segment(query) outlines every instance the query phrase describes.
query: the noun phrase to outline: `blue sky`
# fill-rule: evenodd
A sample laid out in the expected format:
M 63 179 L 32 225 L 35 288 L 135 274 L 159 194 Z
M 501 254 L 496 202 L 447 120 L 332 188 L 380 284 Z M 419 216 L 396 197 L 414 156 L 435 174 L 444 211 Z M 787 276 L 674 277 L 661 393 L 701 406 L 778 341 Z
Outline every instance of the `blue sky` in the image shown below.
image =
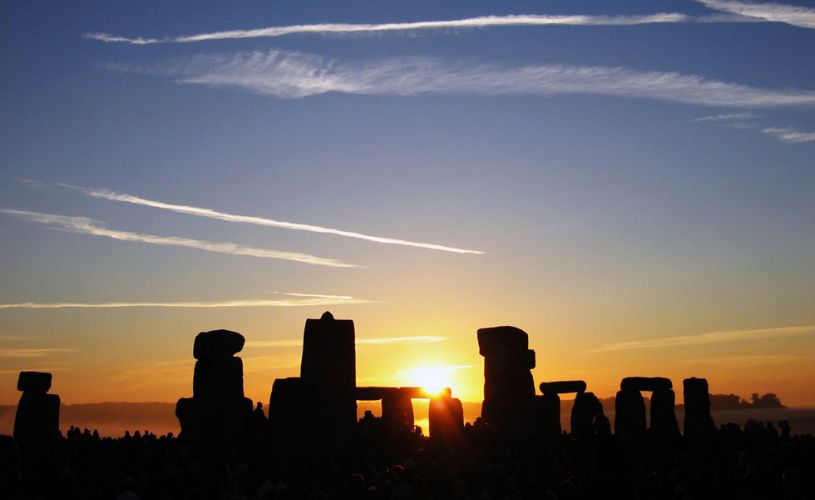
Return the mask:
M 420 348 L 390 372 L 406 371 L 412 363 L 475 366 L 474 329 L 509 322 L 527 330 L 542 362 L 535 380 L 583 375 L 607 392 L 629 371 L 672 370 L 676 377 L 715 373 L 725 391 L 771 390 L 802 404 L 815 402 L 801 385 L 812 374 L 815 320 L 815 8 L 803 5 L 707 0 L 700 2 L 179 2 L 10 2 L 1 6 L 0 51 L 0 233 L 0 348 L 9 381 L 22 368 L 57 368 L 73 400 L 110 397 L 76 390 L 90 376 L 116 382 L 121 370 L 184 361 L 195 331 L 229 326 L 261 341 L 299 338 L 303 320 L 329 307 L 357 321 L 358 337 L 443 336 L 437 360 Z M 270 219 L 420 243 L 419 247 L 276 227 Z M 290 368 L 266 359 L 251 383 L 259 395 Z M 143 304 L 136 308 L 32 309 L 18 304 Z M 389 367 L 371 362 L 360 367 L 363 378 L 389 384 Z M 164 400 L 185 388 L 151 382 L 131 398 L 158 390 Z M 741 381 L 744 366 L 756 367 L 771 378 Z M 677 339 L 729 331 L 712 344 Z M 483 253 L 462 253 L 422 248 L 424 243 Z M 665 340 L 688 347 L 669 351 L 652 342 Z M 2 400 L 16 399 L 11 383 L 3 383 Z M 107 366 L 87 369 L 102 354 L 111 358 Z M 189 302 L 212 304 L 212 309 L 177 307 Z M 255 301 L 252 307 L 223 307 L 233 301 Z M 294 355 L 249 351 L 247 357 Z M 232 215 L 263 218 L 250 225 Z M 293 309 L 258 301 L 290 301 Z M 248 30 L 274 28 L 255 37 Z

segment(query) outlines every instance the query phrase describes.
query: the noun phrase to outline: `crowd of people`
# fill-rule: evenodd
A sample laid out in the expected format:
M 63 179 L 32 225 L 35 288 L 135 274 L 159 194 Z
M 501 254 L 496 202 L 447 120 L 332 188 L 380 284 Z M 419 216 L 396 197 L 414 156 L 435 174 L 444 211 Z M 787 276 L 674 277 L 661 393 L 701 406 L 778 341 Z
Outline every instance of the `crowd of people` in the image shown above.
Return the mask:
M 189 443 L 171 434 L 158 436 L 147 431 L 111 438 L 73 427 L 47 447 L 20 451 L 10 437 L 0 437 L 0 497 L 7 499 L 61 498 L 68 499 L 396 499 L 531 499 L 615 498 L 674 499 L 711 498 L 773 498 L 798 499 L 815 497 L 815 437 L 793 435 L 787 423 L 750 422 L 742 428 L 733 424 L 723 425 L 703 440 L 666 440 L 647 435 L 625 440 L 611 433 L 608 419 L 598 416 L 592 433 L 580 436 L 560 435 L 508 439 L 479 422 L 466 426 L 459 444 L 440 444 L 424 436 L 420 429 L 385 429 L 379 419 L 368 417 L 360 421 L 355 438 L 339 449 L 304 449 L 291 442 L 281 447 L 272 439 L 249 439 L 239 445 Z

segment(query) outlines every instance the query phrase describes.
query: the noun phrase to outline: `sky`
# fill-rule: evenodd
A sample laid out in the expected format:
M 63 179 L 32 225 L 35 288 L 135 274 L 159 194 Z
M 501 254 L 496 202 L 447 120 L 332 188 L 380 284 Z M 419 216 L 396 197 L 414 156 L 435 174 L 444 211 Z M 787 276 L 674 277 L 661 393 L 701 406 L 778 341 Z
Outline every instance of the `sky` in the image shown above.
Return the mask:
M 0 404 L 14 404 L 19 370 L 50 370 L 63 402 L 171 401 L 192 395 L 193 339 L 199 331 L 227 328 L 243 333 L 246 395 L 267 402 L 274 378 L 298 375 L 304 322 L 325 312 L 356 321 L 358 385 L 406 385 L 443 380 L 466 402 L 483 398 L 483 359 L 477 354 L 476 329 L 509 324 L 524 329 L 537 356 L 535 382 L 582 378 L 601 397 L 613 396 L 624 375 L 672 377 L 680 402 L 683 377 L 707 377 L 713 393 L 775 392 L 789 406 L 815 406 L 815 10 L 811 5 L 721 0 L 677 1 L 305 2 L 2 2 L 0 17 Z

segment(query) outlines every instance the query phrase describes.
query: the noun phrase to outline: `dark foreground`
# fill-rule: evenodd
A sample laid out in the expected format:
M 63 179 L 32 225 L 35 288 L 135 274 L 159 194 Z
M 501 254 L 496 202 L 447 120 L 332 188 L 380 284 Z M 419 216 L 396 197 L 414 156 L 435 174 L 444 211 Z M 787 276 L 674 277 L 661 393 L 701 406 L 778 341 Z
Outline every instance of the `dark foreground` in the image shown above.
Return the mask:
M 722 426 L 704 441 L 657 441 L 651 437 L 622 441 L 600 424 L 593 433 L 579 438 L 566 436 L 524 440 L 511 446 L 494 438 L 486 427 L 467 425 L 461 444 L 442 446 L 415 432 L 386 433 L 375 425 L 360 425 L 357 439 L 337 452 L 284 451 L 264 439 L 241 447 L 194 447 L 170 435 L 159 437 L 148 432 L 112 439 L 74 429 L 48 449 L 19 452 L 10 437 L 0 437 L 1 497 L 5 499 L 29 498 L 210 499 L 432 499 L 678 498 L 815 498 L 815 437 L 793 436 L 783 427 L 751 421 L 742 428 L 733 424 Z

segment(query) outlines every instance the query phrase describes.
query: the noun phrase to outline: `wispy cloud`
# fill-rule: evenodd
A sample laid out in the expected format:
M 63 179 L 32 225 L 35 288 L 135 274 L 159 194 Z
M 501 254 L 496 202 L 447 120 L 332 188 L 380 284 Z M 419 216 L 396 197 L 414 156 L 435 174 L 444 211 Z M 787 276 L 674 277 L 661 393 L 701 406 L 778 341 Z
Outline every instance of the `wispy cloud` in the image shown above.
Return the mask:
M 58 215 L 10 209 L 1 209 L 0 213 L 17 216 L 33 222 L 59 227 L 64 230 L 76 233 L 111 238 L 117 240 L 197 249 L 216 253 L 293 261 L 314 265 L 347 268 L 357 266 L 333 259 L 324 258 L 306 254 L 251 247 L 225 242 L 209 242 L 187 238 L 158 236 L 146 234 L 113 230 L 102 227 L 100 222 L 84 217 Z
M 0 349 L 0 358 L 43 358 L 58 353 L 75 352 L 75 349 L 59 348 L 7 348 L 3 349 Z
M 700 117 L 695 119 L 691 120 L 691 122 L 713 122 L 732 121 L 747 120 L 755 118 L 755 113 L 747 111 L 749 112 L 735 113 L 719 114 Z
M 58 185 L 78 190 L 91 197 L 155 208 L 190 215 L 229 222 L 246 224 L 333 235 L 392 245 L 406 246 L 462 254 L 484 254 L 480 251 L 458 248 L 425 242 L 421 242 L 378 236 L 314 225 L 282 221 L 262 217 L 232 214 L 206 208 L 162 202 L 122 193 L 101 189 L 95 189 L 62 184 Z
M 594 350 L 593 352 L 605 352 L 672 347 L 752 340 L 789 336 L 806 335 L 815 335 L 815 325 L 811 326 L 800 326 L 743 330 L 721 331 L 692 335 L 678 336 L 645 340 L 611 343 Z
M 406 337 L 370 338 L 356 338 L 356 345 L 380 345 L 403 344 L 418 344 L 435 343 L 445 341 L 446 337 L 434 336 L 410 336 Z M 273 340 L 251 341 L 246 342 L 246 347 L 266 348 L 297 347 L 302 345 L 302 340 L 296 339 L 285 339 L 281 340 Z
M 308 24 L 222 31 L 164 38 L 127 37 L 105 33 L 85 33 L 84 38 L 110 43 L 122 43 L 136 45 L 147 45 L 165 43 L 187 43 L 218 40 L 257 38 L 272 38 L 300 34 L 328 35 L 330 36 L 345 35 L 381 34 L 390 32 L 445 31 L 515 26 L 627 26 L 649 24 L 682 23 L 690 20 L 688 16 L 678 13 L 659 13 L 650 15 L 610 16 L 584 15 L 523 15 L 483 16 L 453 20 L 441 20 L 395 23 L 361 24 L 340 23 Z
M 146 308 L 235 308 L 258 307 L 299 307 L 333 305 L 365 304 L 371 301 L 349 297 L 334 297 L 327 296 L 297 299 L 255 299 L 220 301 L 155 302 L 121 302 L 87 303 L 70 302 L 54 303 L 43 303 L 29 302 L 0 304 L 0 309 L 69 309 L 73 308 L 84 309 Z
M 727 0 L 695 0 L 711 9 L 772 22 L 779 22 L 804 28 L 815 29 L 815 8 L 775 3 L 762 3 Z
M 173 61 L 164 65 L 148 67 L 123 64 L 108 65 L 109 69 L 163 75 L 182 83 L 238 88 L 280 98 L 298 98 L 332 92 L 354 94 L 407 96 L 425 94 L 506 95 L 545 95 L 590 94 L 632 98 L 645 98 L 707 106 L 739 108 L 758 108 L 782 106 L 815 106 L 815 92 L 789 89 L 779 90 L 765 89 L 672 72 L 647 72 L 618 67 L 550 65 L 502 65 L 425 57 L 405 57 L 348 62 L 295 52 L 269 50 L 265 52 L 246 52 L 215 56 L 205 55 Z
M 763 133 L 770 135 L 783 142 L 790 144 L 810 142 L 815 142 L 815 132 L 807 132 L 801 131 L 788 127 L 770 127 L 762 130 Z
M 117 308 L 224 308 L 267 307 L 299 307 L 325 305 L 352 304 L 361 304 L 370 302 L 362 299 L 342 300 L 315 299 L 307 300 L 274 300 L 253 299 L 249 300 L 242 300 L 207 302 L 119 302 L 97 303 L 77 303 L 73 302 L 55 303 L 36 303 L 32 302 L 0 304 L 0 309 L 65 309 L 69 308 L 94 309 Z

